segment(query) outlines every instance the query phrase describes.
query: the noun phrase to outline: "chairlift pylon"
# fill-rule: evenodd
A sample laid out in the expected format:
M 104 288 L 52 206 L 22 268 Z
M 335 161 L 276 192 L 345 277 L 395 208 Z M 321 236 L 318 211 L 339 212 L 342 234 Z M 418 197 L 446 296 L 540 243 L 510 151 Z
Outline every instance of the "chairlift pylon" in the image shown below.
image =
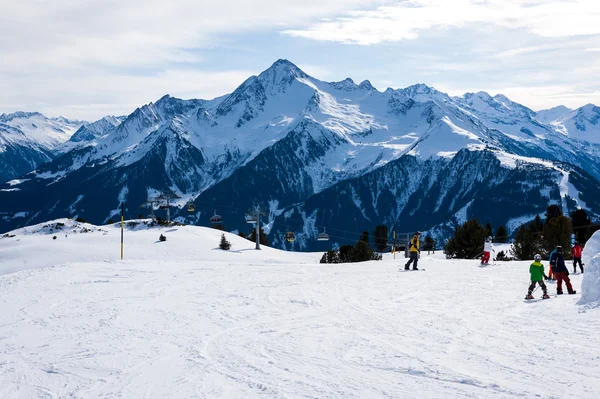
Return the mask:
M 245 217 L 247 223 L 249 223 L 253 224 L 257 222 L 256 217 L 254 215 L 248 214 Z

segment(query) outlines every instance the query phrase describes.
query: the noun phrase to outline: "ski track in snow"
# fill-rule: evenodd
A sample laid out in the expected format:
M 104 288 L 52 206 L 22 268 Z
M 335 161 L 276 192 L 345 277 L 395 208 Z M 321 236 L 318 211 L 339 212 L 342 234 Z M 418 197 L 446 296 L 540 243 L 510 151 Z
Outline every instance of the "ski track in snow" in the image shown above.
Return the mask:
M 393 260 L 389 254 L 380 262 L 338 265 L 317 265 L 320 254 L 299 254 L 272 250 L 252 251 L 253 243 L 231 236 L 236 252 L 226 253 L 207 245 L 193 247 L 183 232 L 202 231 L 218 242 L 220 232 L 199 228 L 171 230 L 168 241 L 152 247 L 157 252 L 169 247 L 168 258 L 184 251 L 188 259 L 172 260 L 155 255 L 144 259 L 77 262 L 1 275 L 0 281 L 0 398 L 122 397 L 284 398 L 560 398 L 565 397 L 596 398 L 600 385 L 598 348 L 600 320 L 596 311 L 581 312 L 575 303 L 579 297 L 564 296 L 530 303 L 522 301 L 528 285 L 528 262 L 510 262 L 479 269 L 477 261 L 456 261 L 424 256 L 419 266 L 428 270 L 422 273 L 399 273 L 405 258 Z M 117 230 L 109 230 L 109 236 L 89 235 L 89 240 L 118 238 Z M 157 236 L 159 231 L 137 232 L 139 237 Z M 571 275 L 578 290 L 582 275 Z M 54 245 L 47 235 L 44 242 Z

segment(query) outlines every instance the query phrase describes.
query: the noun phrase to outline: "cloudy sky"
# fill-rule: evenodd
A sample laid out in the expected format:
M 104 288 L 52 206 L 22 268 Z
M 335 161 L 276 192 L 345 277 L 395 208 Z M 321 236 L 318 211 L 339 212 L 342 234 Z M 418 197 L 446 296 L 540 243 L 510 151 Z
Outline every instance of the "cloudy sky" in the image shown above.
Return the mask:
M 259 73 L 280 58 L 288 59 L 316 78 L 331 81 L 352 77 L 356 82 L 368 79 L 380 90 L 425 83 L 453 95 L 483 90 L 492 94 L 501 93 L 536 110 L 563 104 L 573 108 L 589 103 L 600 104 L 600 0 L 206 0 L 52 0 L 4 0 L 0 14 L 0 113 L 19 110 L 39 111 L 47 115 L 93 120 L 107 114 L 123 115 L 167 93 L 180 98 L 212 98 L 230 92 L 249 76 Z

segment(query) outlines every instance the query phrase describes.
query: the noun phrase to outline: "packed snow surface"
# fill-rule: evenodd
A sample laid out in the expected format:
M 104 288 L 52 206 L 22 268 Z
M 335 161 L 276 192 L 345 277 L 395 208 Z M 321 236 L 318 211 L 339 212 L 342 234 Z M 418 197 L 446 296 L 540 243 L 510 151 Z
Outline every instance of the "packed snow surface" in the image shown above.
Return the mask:
M 477 261 L 445 260 L 441 254 L 422 257 L 419 272 L 398 272 L 405 259 L 386 254 L 383 261 L 335 265 L 317 264 L 322 253 L 291 253 L 265 247 L 255 252 L 253 243 L 226 232 L 233 248 L 229 251 L 216 249 L 222 232 L 200 227 L 145 228 L 141 225 L 125 229 L 125 260 L 120 260 L 120 232 L 118 226 L 90 226 L 63 220 L 14 231 L 14 237 L 0 238 L 0 398 L 66 397 L 281 398 L 560 398 L 598 398 L 600 357 L 594 348 L 600 347 L 600 320 L 596 309 L 584 311 L 576 305 L 577 297 L 566 295 L 543 301 L 524 302 L 530 262 L 511 262 L 480 268 Z M 581 275 L 571 275 L 576 289 L 580 289 Z M 161 233 L 167 235 L 167 242 L 157 241 Z

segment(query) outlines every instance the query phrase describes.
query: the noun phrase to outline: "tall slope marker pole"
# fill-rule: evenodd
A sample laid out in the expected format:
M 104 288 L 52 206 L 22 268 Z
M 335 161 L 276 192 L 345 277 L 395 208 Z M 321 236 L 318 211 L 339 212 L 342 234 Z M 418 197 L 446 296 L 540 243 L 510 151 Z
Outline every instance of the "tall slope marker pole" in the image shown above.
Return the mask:
M 124 226 L 124 204 L 122 201 L 121 206 L 121 260 L 123 260 L 123 244 Z

